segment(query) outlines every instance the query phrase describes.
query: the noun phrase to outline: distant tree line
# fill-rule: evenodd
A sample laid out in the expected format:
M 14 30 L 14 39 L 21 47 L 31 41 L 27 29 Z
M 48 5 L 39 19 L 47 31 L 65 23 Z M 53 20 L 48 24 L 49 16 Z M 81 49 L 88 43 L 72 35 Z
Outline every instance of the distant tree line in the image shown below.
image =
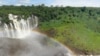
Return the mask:
M 28 6 L 22 6 L 24 5 L 20 6 L 12 6 L 14 5 L 9 6 L 3 5 L 5 6 L 0 6 L 0 17 L 2 18 L 1 21 L 5 22 L 9 22 L 8 18 L 8 14 L 10 13 L 20 15 L 25 15 L 25 19 L 26 18 L 31 15 L 33 14 L 39 17 L 39 21 L 42 22 L 59 22 L 59 24 L 63 24 L 64 22 L 64 24 L 71 23 L 80 23 L 80 22 L 85 24 L 87 28 L 93 29 L 94 30 L 95 28 L 95 32 L 96 30 L 97 32 L 100 27 L 99 25 L 100 23 L 100 8 L 96 8 L 88 7 L 89 8 L 85 7 L 69 7 L 71 6 L 63 7 L 59 7 L 55 6 L 57 7 L 49 6 L 51 7 L 45 6 L 43 3 L 42 5 L 34 6 L 36 5 Z

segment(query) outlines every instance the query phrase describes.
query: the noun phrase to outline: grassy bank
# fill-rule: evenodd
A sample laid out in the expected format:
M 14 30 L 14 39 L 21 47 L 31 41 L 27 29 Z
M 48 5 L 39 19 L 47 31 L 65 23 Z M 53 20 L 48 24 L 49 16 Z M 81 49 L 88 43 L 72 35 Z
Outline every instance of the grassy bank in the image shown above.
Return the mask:
M 100 43 L 99 45 L 100 39 L 100 8 L 92 7 L 69 7 L 71 6 L 65 7 L 59 7 L 55 6 L 57 7 L 50 6 L 52 7 L 48 7 L 43 4 L 42 5 L 34 6 L 36 5 L 28 6 L 0 6 L 0 20 L 2 23 L 6 22 L 7 24 L 11 21 L 8 18 L 8 14 L 11 13 L 16 14 L 14 15 L 19 15 L 21 17 L 23 14 L 25 19 L 26 18 L 31 15 L 33 14 L 34 15 L 38 17 L 39 19 L 39 29 L 47 34 L 51 37 L 61 42 L 67 46 L 74 48 L 77 50 L 79 50 L 85 53 L 86 54 L 100 54 Z
M 79 50 L 85 54 L 100 54 L 100 43 L 99 45 L 100 41 L 100 33 L 96 32 L 94 32 L 94 31 L 87 28 L 85 24 L 81 23 L 63 23 L 60 25 L 59 23 L 55 23 L 52 22 L 48 23 L 42 23 L 44 24 L 40 26 L 40 29 L 45 32 L 50 36 L 59 41 L 66 45 L 70 46 L 72 48 L 76 48 L 74 49 Z

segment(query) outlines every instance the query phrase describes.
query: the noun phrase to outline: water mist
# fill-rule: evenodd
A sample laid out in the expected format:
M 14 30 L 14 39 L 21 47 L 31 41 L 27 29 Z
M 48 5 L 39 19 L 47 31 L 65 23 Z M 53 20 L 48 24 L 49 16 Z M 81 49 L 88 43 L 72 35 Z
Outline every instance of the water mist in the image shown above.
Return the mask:
M 1 28 L 0 26 L 0 56 L 71 56 L 74 54 L 69 49 L 58 42 L 52 39 L 51 39 L 45 35 L 41 33 L 34 31 L 33 31 L 36 27 L 37 29 L 38 23 L 38 18 L 35 16 L 28 17 L 26 20 L 21 17 L 20 20 L 18 15 L 9 14 L 8 17 L 11 22 L 12 20 L 12 22 L 8 24 L 4 23 L 2 26 Z M 0 22 L 1 24 L 3 23 L 1 22 Z

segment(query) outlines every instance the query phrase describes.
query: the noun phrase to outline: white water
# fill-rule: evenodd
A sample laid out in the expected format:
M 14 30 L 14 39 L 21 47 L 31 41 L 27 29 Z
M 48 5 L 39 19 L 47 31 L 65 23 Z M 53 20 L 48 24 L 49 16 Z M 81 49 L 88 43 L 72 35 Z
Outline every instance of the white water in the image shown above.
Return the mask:
M 37 28 L 38 24 L 38 18 L 35 16 L 30 17 L 26 20 L 25 20 L 21 18 L 21 20 L 17 20 L 18 18 L 18 16 L 16 15 L 10 14 L 8 15 L 9 19 L 13 22 L 9 24 L 11 25 L 5 24 L 4 23 L 3 27 L 1 27 L 0 34 L 0 38 L 1 36 L 0 41 L 0 56 L 71 56 L 73 55 L 72 51 L 64 46 L 60 43 L 54 40 L 49 38 L 45 35 L 38 32 L 32 31 L 33 30 L 36 28 Z
M 3 31 L 1 32 L 2 34 L 1 35 L 3 36 L 0 36 L 1 37 L 16 38 L 25 38 L 25 36 L 29 35 L 32 31 L 34 29 L 38 26 L 38 18 L 36 16 L 28 17 L 27 20 L 24 20 L 22 17 L 19 21 L 18 18 L 18 16 L 17 15 L 9 14 L 8 16 L 10 21 L 11 19 L 12 23 L 9 24 L 11 25 L 5 24 L 4 23 L 3 27 L 1 27 Z

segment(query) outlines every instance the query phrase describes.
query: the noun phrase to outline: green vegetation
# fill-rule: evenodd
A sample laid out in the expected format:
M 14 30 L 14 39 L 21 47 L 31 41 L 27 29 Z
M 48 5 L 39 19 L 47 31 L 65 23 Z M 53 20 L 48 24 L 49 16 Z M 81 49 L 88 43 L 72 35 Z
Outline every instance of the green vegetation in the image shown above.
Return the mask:
M 7 22 L 9 21 L 7 17 L 8 14 L 11 13 L 21 15 L 25 15 L 27 17 L 32 14 L 33 14 L 39 17 L 39 28 L 40 30 L 45 32 L 52 37 L 57 40 L 63 43 L 68 46 L 69 46 L 73 48 L 77 48 L 75 49 L 80 50 L 87 54 L 100 54 L 100 28 L 99 24 L 100 26 L 100 8 L 82 7 L 52 7 L 54 6 L 48 7 L 46 6 L 42 4 L 42 5 L 37 6 L 31 5 L 33 6 L 19 6 L 21 7 L 15 6 L 1 6 L 0 9 L 0 17 L 4 18 L 0 20 L 3 22 Z

